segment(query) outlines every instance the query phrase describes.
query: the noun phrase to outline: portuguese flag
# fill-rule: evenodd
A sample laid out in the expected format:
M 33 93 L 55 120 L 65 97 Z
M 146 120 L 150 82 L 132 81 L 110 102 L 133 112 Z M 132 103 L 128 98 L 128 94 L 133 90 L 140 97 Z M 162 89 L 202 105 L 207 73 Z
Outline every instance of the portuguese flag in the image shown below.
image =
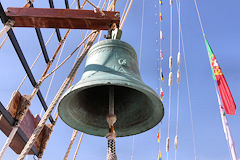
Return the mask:
M 236 109 L 236 105 L 233 98 L 230 90 L 224 76 L 220 67 L 217 62 L 215 55 L 214 55 L 212 50 L 206 38 L 205 37 L 205 41 L 209 55 L 211 66 L 212 71 L 214 80 L 218 81 L 217 82 L 218 87 L 222 101 L 224 109 L 225 109 L 226 114 L 233 115 L 235 115 Z

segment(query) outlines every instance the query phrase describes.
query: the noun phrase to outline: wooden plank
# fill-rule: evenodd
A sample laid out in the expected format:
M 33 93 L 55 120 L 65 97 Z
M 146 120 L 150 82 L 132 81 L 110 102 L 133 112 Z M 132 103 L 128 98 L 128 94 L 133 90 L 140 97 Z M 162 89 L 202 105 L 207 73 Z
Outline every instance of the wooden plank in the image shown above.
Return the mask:
M 96 13 L 92 10 L 67 9 L 42 8 L 10 8 L 12 7 L 6 9 L 8 10 L 5 12 L 7 16 L 15 21 L 15 23 L 14 27 L 24 27 L 47 28 L 58 28 L 81 29 L 102 30 L 106 30 L 108 29 L 108 25 L 114 23 L 119 24 L 120 22 L 120 13 L 118 12 L 108 11 L 104 11 L 104 15 L 103 17 L 100 13 Z
M 20 128 L 21 132 L 23 132 L 28 139 L 29 139 L 33 132 L 36 127 L 40 121 L 40 117 L 37 115 L 34 117 L 30 110 L 28 110 L 21 124 L 20 123 Z M 17 114 L 20 109 L 21 99 L 24 98 L 19 92 L 15 92 L 8 106 L 8 111 L 11 115 L 13 118 L 17 117 Z M 20 154 L 26 143 L 20 134 L 20 132 L 18 132 L 15 136 L 10 146 L 15 153 Z M 46 137 L 48 137 L 50 131 L 50 127 L 49 125 L 45 125 L 43 131 L 42 131 L 34 145 L 34 147 L 38 152 L 39 153 Z M 1 118 L 0 121 L 0 128 L 5 135 L 8 137 L 12 129 L 12 127 L 5 118 Z M 33 154 L 32 150 L 31 152 L 30 150 L 29 154 Z

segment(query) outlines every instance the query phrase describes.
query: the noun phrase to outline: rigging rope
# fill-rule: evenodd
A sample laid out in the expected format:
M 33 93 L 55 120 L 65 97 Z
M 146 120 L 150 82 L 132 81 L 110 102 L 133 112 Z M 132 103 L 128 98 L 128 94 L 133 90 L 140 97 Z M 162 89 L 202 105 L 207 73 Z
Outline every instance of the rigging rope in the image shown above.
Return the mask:
M 7 22 L 8 26 L 6 27 L 4 25 L 5 30 L 7 31 L 12 28 L 14 30 L 13 24 L 16 23 L 14 21 L 9 19 L 9 22 Z M 33 4 L 34 0 L 28 0 L 26 4 L 25 4 L 23 8 L 28 8 L 32 5 L 30 4 Z M 0 45 L 0 49 L 1 49 L 9 37 L 8 36 L 7 34 L 6 36 Z M 5 32 L 4 34 L 0 36 L 1 37 L 6 33 L 8 32 Z M 8 29 L 9 26 L 11 27 L 9 28 Z M 10 21 L 10 25 L 9 24 Z
M 184 66 L 186 79 L 187 85 L 188 100 L 190 113 L 191 126 L 192 130 L 192 136 L 193 144 L 194 154 L 195 160 L 197 160 L 197 156 L 196 145 L 195 139 L 194 124 L 192 113 L 192 109 L 191 96 L 190 88 L 189 84 L 188 71 L 187 67 L 186 56 L 184 44 L 182 29 L 182 26 L 181 28 L 181 41 L 183 54 Z M 178 5 L 177 6 L 178 8 Z
M 157 45 L 158 43 L 158 38 L 159 40 L 159 51 L 158 49 L 156 50 L 158 57 L 157 65 L 158 65 L 160 65 L 156 67 L 158 67 L 158 71 L 157 71 L 159 75 L 158 79 L 159 83 L 158 82 L 159 86 L 159 96 L 162 102 L 163 100 L 163 94 L 162 87 L 162 83 L 161 81 L 165 79 L 161 78 L 163 73 L 161 72 L 162 70 L 162 63 L 163 57 L 162 48 L 162 44 L 163 36 L 160 36 L 160 34 L 162 31 L 162 1 L 160 0 L 158 1 L 158 6 L 157 13 L 159 13 L 155 15 L 157 15 L 157 19 L 159 18 L 159 32 L 157 33 L 158 37 L 156 40 Z M 159 128 L 157 136 L 158 146 L 158 160 L 161 159 L 160 141 L 161 125 L 161 123 L 159 123 Z M 155 9 L 157 6 L 155 3 Z M 156 24 L 157 26 L 157 22 L 158 20 L 156 20 Z M 156 2 L 157 4 L 157 1 L 155 1 Z M 159 61 L 159 64 L 158 63 Z
M 141 31 L 140 46 L 140 51 L 139 66 L 139 71 L 141 68 L 141 63 L 142 49 L 142 45 L 143 31 L 144 15 L 144 8 L 145 10 L 144 5 L 144 0 L 142 2 L 142 16 Z M 131 156 L 131 160 L 133 160 L 134 156 L 134 150 L 135 140 L 135 136 L 131 136 L 133 137 L 132 140 L 132 149 Z M 121 22 L 121 26 L 123 26 L 126 18 L 125 17 L 127 16 L 132 4 L 133 0 L 131 0 L 127 11 L 122 23 Z
M 21 154 L 18 159 L 23 159 L 29 151 L 35 141 L 37 137 L 40 133 L 46 121 L 49 117 L 57 102 L 53 101 L 47 111 L 44 115 L 44 116 L 41 120 L 38 126 L 35 130 L 33 134 L 30 138 L 28 142 L 24 148 Z M 39 82 L 37 86 L 34 90 L 31 97 L 30 96 L 29 102 L 33 99 L 33 97 L 37 92 L 39 88 L 42 83 L 47 77 L 45 77 L 45 76 L 51 65 L 53 60 L 55 59 L 58 52 L 63 42 L 66 38 L 70 31 L 70 29 L 69 29 L 64 37 L 64 38 L 60 43 L 60 44 L 53 57 L 51 62 L 48 65 Z M 89 41 L 90 43 L 90 45 L 84 48 L 86 49 L 82 52 L 85 53 L 85 54 L 82 59 L 82 57 L 80 57 L 78 61 L 80 63 L 76 63 L 73 68 L 69 75 L 73 74 L 75 73 L 72 73 L 76 71 L 84 57 L 89 49 L 95 39 L 96 39 L 99 32 L 95 32 L 97 33 L 91 37 L 93 38 Z M 63 83 L 63 84 L 59 91 L 60 93 L 61 95 L 66 88 L 66 84 Z M 116 0 L 115 0 L 111 3 L 110 8 L 111 10 L 112 4 L 114 8 L 115 6 Z M 65 82 L 69 84 L 69 79 L 68 77 L 65 81 Z M 54 99 L 58 98 L 60 98 L 61 97 L 57 94 Z M 16 132 L 17 131 L 13 129 L 12 133 L 15 134 Z M 27 106 L 26 108 L 27 110 L 30 105 L 30 103 Z M 55 69 L 58 69 L 61 65 L 57 68 Z M 22 115 L 21 119 L 23 117 Z
M 4 145 L 0 154 L 0 158 L 4 154 L 12 141 L 24 117 L 30 106 L 32 100 L 39 90 L 40 87 L 43 82 L 43 77 L 46 75 L 52 64 L 52 63 L 56 57 L 62 45 L 63 41 L 65 41 L 70 31 L 70 28 L 66 33 L 64 37 L 59 44 L 59 45 L 56 51 L 53 56 L 51 61 L 47 64 L 47 66 L 40 79 L 38 83 L 35 87 L 32 93 L 28 98 L 27 96 L 27 101 L 25 105 L 24 109 L 20 115 L 18 120 L 16 121 L 15 125 L 14 125 L 12 130 Z
M 98 7 L 100 6 L 102 0 L 99 0 Z
M 67 159 L 70 151 L 72 147 L 72 145 L 76 138 L 76 134 L 79 132 L 75 130 L 73 134 L 74 134 L 72 137 L 71 142 L 65 155 L 65 158 L 63 159 Z M 113 149 L 113 147 L 115 147 L 115 139 L 114 141 L 113 139 L 114 143 L 114 146 L 110 145 L 111 144 L 113 144 L 113 143 L 110 143 L 110 141 L 112 141 L 112 140 L 107 140 L 109 141 L 109 146 L 109 147 Z M 98 41 L 100 40 L 102 31 L 101 30 Z M 104 8 L 106 3 L 105 2 L 102 8 L 103 11 Z M 79 148 L 79 146 L 75 154 L 76 155 Z M 74 78 L 77 72 L 73 75 Z M 85 41 L 86 40 L 81 41 L 84 43 Z M 73 81 L 71 81 L 70 84 L 71 85 Z M 81 141 L 83 134 L 82 135 L 80 141 Z M 91 34 L 87 35 L 90 36 L 90 35 Z M 85 40 L 87 38 L 86 36 Z M 110 150 L 110 151 L 114 151 L 112 150 Z M 115 156 L 117 155 L 115 154 L 114 154 Z M 74 156 L 75 158 L 77 157 L 75 156 Z M 79 144 L 80 146 L 80 143 Z M 114 150 L 115 151 L 115 148 Z
M 204 31 L 202 22 L 200 14 L 196 0 L 194 0 L 195 7 L 197 12 L 198 18 L 202 32 L 204 42 L 206 39 L 205 33 Z M 228 140 L 229 146 L 230 144 L 230 149 L 231 155 L 233 160 L 237 160 L 237 157 L 235 149 L 233 142 L 229 142 Z M 216 93 L 219 101 L 219 96 L 216 82 L 214 79 L 214 84 L 216 91 Z M 209 57 L 210 57 L 210 53 L 208 52 L 208 48 L 206 42 L 205 45 L 207 50 L 208 56 Z M 208 57 L 209 61 L 210 67 L 212 67 L 210 59 Z M 231 138 L 231 141 L 233 141 L 231 136 L 228 138 Z M 229 127 L 228 130 L 231 135 Z M 221 101 L 219 104 L 221 105 Z M 221 112 L 221 107 L 220 110 Z
M 123 13 L 122 11 L 122 16 L 120 20 L 120 23 L 122 23 L 123 18 L 125 14 L 129 1 L 130 0 L 127 0 L 126 4 L 125 5 Z
M 107 8 L 111 7 L 110 6 L 110 1 L 112 0 L 109 0 L 108 3 Z
M 103 5 L 101 11 L 103 11 L 107 2 L 107 0 L 105 0 Z M 98 42 L 101 40 L 102 32 L 102 30 L 101 30 L 99 35 Z M 109 1 L 110 3 L 110 0 Z
M 76 158 L 81 144 L 84 133 L 82 132 L 79 142 L 77 146 L 77 148 L 74 155 L 73 160 L 77 159 Z
M 214 83 L 215 87 L 215 90 L 216 92 L 219 105 L 220 113 L 223 127 L 225 135 L 226 140 L 228 141 L 228 145 L 229 155 L 230 159 L 237 160 L 237 156 L 235 147 L 232 136 L 229 126 L 226 115 L 225 111 L 222 105 L 221 101 L 217 87 L 217 85 L 218 84 Z
M 49 135 L 49 136 L 46 142 L 43 147 L 40 155 L 39 156 L 38 160 L 42 160 L 41 159 L 46 148 L 48 142 L 55 126 L 58 118 L 57 108 L 56 107 L 54 114 L 52 115 L 55 115 L 55 119 L 54 122 L 56 123 L 52 124 L 52 125 Z M 71 86 L 73 81 L 75 78 L 75 76 L 77 72 L 76 72 L 73 77 L 72 77 L 68 86 L 69 89 L 70 87 Z M 74 63 L 75 64 L 80 54 L 80 51 L 83 51 L 80 49 L 78 54 Z M 86 35 L 88 32 L 87 30 L 87 32 Z
M 144 0 L 142 0 L 142 19 L 141 23 L 142 21 L 141 25 L 141 29 L 140 33 L 141 31 L 140 36 L 140 49 L 139 64 L 139 70 L 141 70 L 141 66 L 142 52 L 142 48 L 143 34 L 144 19 L 144 11 L 145 7 L 144 4 Z
M 42 80 L 44 80 L 50 76 L 51 75 L 62 66 L 64 65 L 66 61 L 70 59 L 75 52 L 79 49 L 90 36 L 93 36 L 91 35 L 95 33 L 98 31 L 95 31 L 91 32 L 87 37 L 86 36 L 84 40 L 82 40 L 82 41 L 72 53 L 58 66 L 54 69 L 52 70 L 54 71 L 52 71 L 48 74 L 43 77 Z
M 42 53 L 42 51 L 40 51 L 40 52 L 35 60 L 30 68 L 31 71 L 32 69 L 33 68 L 40 57 Z M 27 77 L 27 73 L 18 87 L 17 91 L 21 90 L 20 89 Z M 51 35 L 48 40 L 45 44 L 45 48 L 46 47 L 52 38 L 56 31 L 54 31 Z
M 45 150 L 50 139 L 52 133 L 57 122 L 59 116 L 58 115 L 57 113 L 54 119 L 54 123 L 52 124 L 51 125 L 49 134 L 46 141 L 45 142 L 41 147 L 41 148 L 40 152 L 38 156 L 38 160 L 41 160 L 43 156 Z
M 0 45 L 0 50 L 6 42 L 8 38 L 8 36 L 5 36 L 4 40 L 2 41 Z M 14 29 L 13 27 L 12 29 Z
M 51 113 L 55 107 L 70 82 L 71 77 L 72 77 L 79 67 L 85 56 L 92 45 L 94 40 L 96 39 L 99 32 L 96 32 L 91 38 L 88 42 L 85 48 L 81 57 L 80 56 L 77 62 L 72 69 L 68 76 L 63 83 L 58 92 L 54 98 L 48 109 L 45 113 L 43 117 L 36 128 L 31 136 L 28 141 L 17 160 L 23 160 L 24 158 L 30 150 L 35 142 L 40 133 L 44 126 L 48 118 L 50 117 Z
M 196 0 L 194 0 L 195 7 L 197 12 L 200 25 L 204 39 L 205 39 L 205 33 L 203 27 L 202 21 L 200 15 L 200 14 Z
M 0 39 L 12 28 L 15 22 L 16 21 L 14 21 L 10 19 L 4 24 L 4 27 L 3 28 L 0 32 Z
M 160 33 L 162 32 L 162 2 L 163 1 L 159 0 L 159 24 L 160 30 L 159 34 L 160 38 L 159 39 L 159 54 L 160 52 L 159 57 L 159 69 L 158 67 L 159 71 L 158 69 L 159 73 L 159 95 L 161 98 L 159 99 L 163 100 L 163 92 L 161 86 L 162 86 L 161 81 L 161 80 L 165 80 L 161 78 L 162 76 L 161 70 L 162 68 L 162 63 L 163 57 L 162 48 L 162 44 L 163 36 L 160 36 Z
M 55 72 L 54 72 L 51 78 L 47 92 L 45 98 L 45 102 L 46 102 L 51 88 L 53 80 L 55 76 Z M 66 43 L 65 42 L 67 41 L 62 42 L 64 43 L 62 47 L 57 61 L 56 66 L 57 67 L 59 62 L 61 58 L 62 53 Z M 42 114 L 44 109 L 42 108 L 40 112 L 39 116 L 42 117 Z
M 79 67 L 87 53 L 90 48 L 97 37 L 99 33 L 99 31 L 94 31 L 95 34 L 94 34 L 90 37 L 88 42 L 83 51 L 81 55 L 78 59 L 76 63 L 72 69 L 68 76 L 63 83 L 58 92 L 54 98 L 48 109 L 45 113 L 43 117 L 40 121 L 38 125 L 35 129 L 21 153 L 19 157 L 18 156 L 18 160 L 23 160 L 24 158 L 30 150 L 35 142 L 40 133 L 44 126 L 48 118 L 50 117 L 51 113 L 64 92 L 71 81 L 71 79 L 77 71 Z
M 57 108 L 56 107 L 54 114 L 53 114 L 55 117 L 54 123 L 55 121 L 54 125 L 53 123 L 49 134 L 49 136 L 45 144 L 42 149 L 41 154 L 39 156 L 38 160 L 42 160 L 41 159 L 46 148 L 48 142 L 55 126 L 58 118 Z M 75 76 L 77 72 L 76 72 L 73 77 L 72 77 L 68 86 L 69 89 L 70 87 L 71 86 L 73 81 L 75 78 Z M 77 57 L 76 58 L 75 62 L 73 63 L 75 64 L 80 54 L 80 51 L 83 51 L 80 49 Z
M 78 132 L 77 130 L 73 130 L 72 137 L 69 145 L 66 153 L 65 152 L 64 160 L 68 160 L 68 157 L 71 150 L 73 144 L 77 136 Z
M 128 8 L 125 15 L 124 16 L 123 21 L 122 19 L 121 24 L 119 28 L 122 29 L 126 19 L 128 15 L 132 5 L 133 1 L 134 0 L 131 0 L 129 4 Z
M 102 11 L 103 11 L 107 2 L 107 0 L 105 0 L 103 6 L 102 7 Z
M 135 140 L 135 136 L 132 136 L 132 146 L 131 159 L 132 160 L 134 159 L 134 148 Z
M 171 93 L 172 77 L 172 24 L 173 26 L 172 22 L 173 20 L 172 13 L 172 2 L 173 4 L 172 0 L 170 0 L 170 50 L 169 65 L 169 69 L 170 69 L 168 85 L 169 85 L 169 105 L 168 120 L 168 132 L 167 134 L 168 136 L 166 140 L 166 144 L 167 160 L 168 160 L 169 154 L 170 137 L 170 126 L 171 110 Z
M 194 148 L 194 152 L 195 160 L 197 160 L 196 144 L 195 139 L 196 139 L 195 136 L 194 127 L 194 123 L 192 113 L 192 107 L 191 98 L 191 94 L 189 85 L 188 70 L 187 71 L 186 56 L 184 46 L 182 31 L 181 29 L 181 40 L 183 52 L 184 61 L 184 65 L 186 77 L 187 85 L 188 96 L 188 100 L 190 112 L 190 116 L 192 132 L 193 144 Z
M 85 42 L 86 42 L 85 40 L 83 44 L 79 50 L 73 65 L 75 64 L 80 55 L 80 54 L 85 46 Z M 73 77 L 73 78 L 70 83 L 69 86 L 71 86 L 73 82 L 73 80 L 74 80 L 77 73 L 77 71 L 74 76 Z M 82 33 L 82 38 L 84 41 L 84 37 L 85 37 L 85 39 L 89 31 L 88 29 L 87 32 L 85 34 L 85 36 L 84 36 L 83 35 Z M 82 30 L 81 29 L 81 31 L 82 31 Z M 57 108 L 56 109 L 57 111 Z
M 176 133 L 174 142 L 175 146 L 175 160 L 177 160 L 177 156 L 178 142 L 178 134 L 179 118 L 179 106 L 180 90 L 180 59 L 181 53 L 180 55 L 181 49 L 181 15 L 180 8 L 181 10 L 180 5 L 180 0 L 176 0 L 178 16 L 179 26 L 178 25 L 179 29 L 178 37 L 179 35 L 178 44 L 178 49 L 177 62 L 178 66 L 177 79 L 177 108 L 176 125 Z
M 62 41 L 60 42 L 58 47 L 50 62 L 47 66 L 43 74 L 42 73 L 42 77 L 39 81 L 38 84 L 35 88 L 32 94 L 29 98 L 25 105 L 26 106 L 24 112 L 23 110 L 22 116 L 20 116 L 18 121 L 13 128 L 6 142 L 3 147 L 2 152 L 1 150 L 0 156 L 4 156 L 3 155 L 10 144 L 18 129 L 22 120 L 23 120 L 24 116 L 28 109 L 33 98 L 37 92 L 44 79 L 43 78 L 47 73 L 50 68 L 50 67 L 61 47 L 63 43 L 66 39 L 70 31 L 70 28 L 65 35 Z M 23 152 L 22 156 L 23 158 L 21 158 L 21 154 L 19 157 L 20 159 L 24 159 L 24 158 L 29 151 L 32 147 L 32 146 L 39 134 L 40 134 L 39 130 L 41 131 L 44 126 L 46 121 L 49 117 L 51 114 L 51 110 L 48 109 L 49 112 L 46 112 L 40 122 L 44 122 L 43 124 L 39 123 L 40 127 L 39 127 L 38 131 L 36 127 L 35 131 L 37 132 L 34 137 L 33 135 L 31 136 L 34 140 L 33 144 L 32 141 L 31 143 L 30 138 L 28 142 L 31 144 L 27 147 L 26 149 L 27 144 L 25 147 L 25 151 L 27 152 L 21 151 Z M 81 56 L 79 59 L 79 66 L 83 58 Z M 68 83 L 69 83 L 70 78 L 67 78 L 65 82 Z M 62 89 L 63 89 L 66 87 L 66 83 L 65 85 L 63 84 L 64 87 L 59 88 Z M 51 103 L 53 104 L 52 110 L 54 108 L 56 104 Z M 90 47 L 88 46 L 85 51 L 86 52 Z M 73 68 L 74 71 L 74 69 L 76 70 L 78 68 Z M 93 36 L 93 40 L 94 38 L 95 36 Z M 91 40 L 90 43 L 91 44 L 92 44 Z M 76 67 L 78 64 L 75 65 L 75 66 Z M 70 75 L 72 73 L 71 71 Z M 30 145 L 31 145 L 31 147 L 29 147 Z M 47 119 L 45 118 L 48 117 Z M 58 96 L 57 94 L 56 96 Z
M 115 139 L 108 139 L 108 147 L 107 154 L 108 152 L 106 159 L 107 160 L 117 160 L 117 157 L 115 151 L 116 153 L 115 143 Z
M 58 61 L 55 68 L 57 67 L 61 56 L 60 55 L 62 55 L 62 52 L 64 48 L 65 44 L 64 42 L 62 49 L 60 53 Z M 82 50 L 80 49 L 74 63 L 75 64 L 79 55 Z M 57 108 L 56 108 L 53 115 L 56 116 L 57 114 Z M 76 1 L 77 0 L 74 0 L 72 3 L 70 8 L 72 8 L 72 7 Z M 73 81 L 75 78 L 76 73 L 73 78 L 71 80 L 70 85 L 71 85 Z M 84 38 L 83 33 L 81 29 L 81 34 L 83 40 Z M 54 73 L 50 83 L 50 85 L 52 81 L 55 74 L 56 73 Z M 78 7 L 78 3 L 77 5 L 77 9 L 81 9 Z M 85 35 L 85 38 L 87 33 L 88 33 L 88 29 Z M 85 42 L 84 40 L 84 45 L 82 46 L 85 46 Z M 41 112 L 42 114 L 43 109 L 42 108 Z M 46 97 L 45 100 L 46 102 Z M 41 114 L 40 115 L 41 118 Z
M 19 118 L 17 122 L 13 128 L 11 132 L 0 153 L 0 159 L 4 154 L 12 141 L 17 131 L 20 126 L 20 124 L 24 117 L 29 107 L 32 100 L 38 91 L 41 84 L 42 84 L 43 80 L 40 79 L 37 86 L 35 88 L 32 94 L 29 98 L 28 102 L 25 106 L 27 107 L 25 109 Z M 45 76 L 45 75 L 50 68 L 51 65 L 57 55 L 58 52 L 62 45 L 62 44 L 66 39 L 70 31 L 70 28 L 66 33 L 64 37 L 61 42 L 60 42 L 58 47 L 52 59 L 48 64 L 46 68 L 44 73 L 43 73 L 42 77 Z M 19 90 L 22 84 L 25 80 L 26 79 L 25 77 L 23 81 L 18 88 L 18 90 Z M 38 59 L 39 57 L 35 60 L 35 63 L 31 66 L 33 67 Z M 50 38 L 47 43 L 48 43 L 55 32 L 50 37 Z M 73 2 L 72 5 L 74 4 Z M 58 117 L 57 115 L 56 117 Z

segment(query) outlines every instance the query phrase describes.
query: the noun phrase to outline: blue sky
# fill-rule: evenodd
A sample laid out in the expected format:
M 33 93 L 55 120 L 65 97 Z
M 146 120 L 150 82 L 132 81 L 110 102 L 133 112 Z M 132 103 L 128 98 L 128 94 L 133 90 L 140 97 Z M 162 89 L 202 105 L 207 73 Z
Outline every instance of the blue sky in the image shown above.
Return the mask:
M 193 0 L 186 1 L 181 0 L 181 16 L 183 35 L 185 47 L 190 89 L 191 93 L 192 111 L 197 154 L 199 160 L 225 160 L 230 159 L 229 151 L 223 130 L 211 71 L 206 50 Z M 240 12 L 239 8 L 240 2 L 236 0 L 222 1 L 213 0 L 211 1 L 198 1 L 199 8 L 207 38 L 222 69 L 238 108 L 235 116 L 227 116 L 235 143 L 238 155 L 240 156 L 239 116 L 240 94 L 240 62 L 240 44 L 240 23 L 239 18 Z M 156 24 L 158 11 L 158 1 L 145 1 L 145 8 L 143 32 L 143 40 L 141 66 L 141 75 L 144 82 L 152 88 L 157 91 L 159 87 L 158 61 L 159 57 L 158 46 L 155 39 L 159 39 L 159 24 Z M 25 75 L 24 71 L 16 54 L 9 40 L 0 51 L 0 100 L 6 107 L 13 92 L 18 86 Z M 182 60 L 181 67 L 182 77 L 180 87 L 179 137 L 179 147 L 177 157 L 180 160 L 189 160 L 194 158 L 188 98 L 185 71 Z M 168 75 L 169 39 L 170 34 L 169 29 L 169 1 L 163 0 L 162 12 L 163 16 L 163 33 L 165 38 L 163 42 L 163 48 L 164 58 L 162 66 L 166 81 L 162 86 L 165 96 L 163 102 L 165 109 L 165 116 L 161 124 L 161 148 L 163 160 L 166 160 L 165 143 L 167 134 L 168 110 L 168 92 L 167 79 Z M 178 49 L 178 23 L 176 7 L 176 2 L 173 0 L 173 77 L 172 98 L 170 128 L 170 145 L 169 160 L 174 159 L 174 142 L 176 123 L 177 85 L 176 80 L 177 65 L 176 60 Z M 59 119 L 46 150 L 43 160 L 63 159 L 65 153 L 71 138 L 72 129 L 65 124 Z M 123 33 L 122 40 L 132 45 L 135 49 L 139 56 L 142 7 L 142 1 L 134 1 L 128 17 L 123 28 Z M 135 136 L 134 151 L 134 159 L 137 160 L 157 159 L 158 153 L 157 133 L 159 125 L 154 128 L 142 134 Z M 105 138 L 96 137 L 88 135 L 85 135 L 79 151 L 78 159 L 87 160 L 85 159 L 98 160 L 105 159 L 107 143 Z M 40 50 L 35 31 L 31 28 L 16 28 L 14 31 L 26 58 L 30 66 L 32 64 Z M 77 55 L 64 65 L 56 74 L 53 85 L 46 103 L 50 104 L 57 91 L 67 75 Z M 132 148 L 132 137 L 117 138 L 117 151 L 118 159 L 130 159 Z M 70 54 L 81 41 L 81 34 L 79 30 L 72 30 L 67 40 L 62 55 L 61 61 Z M 33 71 L 34 76 L 39 79 L 45 67 L 44 60 L 42 56 Z M 1 1 L 4 8 L 11 7 L 20 7 L 24 5 L 26 1 L 22 0 L 20 1 Z M 39 101 L 36 96 L 30 108 L 34 114 L 39 114 L 41 110 L 41 106 Z M 47 47 L 48 52 L 51 58 L 57 46 L 56 35 L 54 37 Z M 28 79 L 19 91 L 23 94 L 31 94 L 33 89 Z M 19 157 L 9 148 L 3 159 L 6 160 L 12 160 Z M 43 1 L 35 0 L 35 7 L 40 8 L 49 7 L 47 0 Z M 42 29 L 44 40 L 46 41 L 53 31 L 53 29 Z M 50 79 L 47 79 L 41 87 L 44 97 L 47 91 Z M 123 11 L 126 0 L 117 2 L 117 10 Z M 75 79 L 75 83 L 80 80 L 84 65 L 82 65 Z M 55 1 L 55 8 L 64 8 L 64 1 Z M 0 149 L 7 138 L 0 132 Z M 76 141 L 68 159 L 72 159 L 77 143 Z M 62 37 L 67 30 L 61 30 Z M 77 139 L 81 138 L 79 133 Z M 87 9 L 92 9 L 88 5 Z M 33 159 L 31 155 L 28 159 Z

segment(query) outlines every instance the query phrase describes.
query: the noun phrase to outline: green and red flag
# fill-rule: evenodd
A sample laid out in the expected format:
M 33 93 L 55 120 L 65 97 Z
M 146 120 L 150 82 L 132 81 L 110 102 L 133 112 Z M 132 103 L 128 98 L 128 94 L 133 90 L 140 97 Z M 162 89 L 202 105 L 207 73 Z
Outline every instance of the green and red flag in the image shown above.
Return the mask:
M 220 94 L 222 100 L 223 106 L 225 110 L 226 114 L 233 115 L 235 115 L 236 109 L 236 105 L 233 98 L 230 90 L 227 83 L 225 78 L 220 67 L 217 62 L 215 55 L 214 55 L 212 50 L 206 38 L 205 37 L 205 41 L 209 55 L 211 66 L 212 71 L 214 80 L 216 80 Z

